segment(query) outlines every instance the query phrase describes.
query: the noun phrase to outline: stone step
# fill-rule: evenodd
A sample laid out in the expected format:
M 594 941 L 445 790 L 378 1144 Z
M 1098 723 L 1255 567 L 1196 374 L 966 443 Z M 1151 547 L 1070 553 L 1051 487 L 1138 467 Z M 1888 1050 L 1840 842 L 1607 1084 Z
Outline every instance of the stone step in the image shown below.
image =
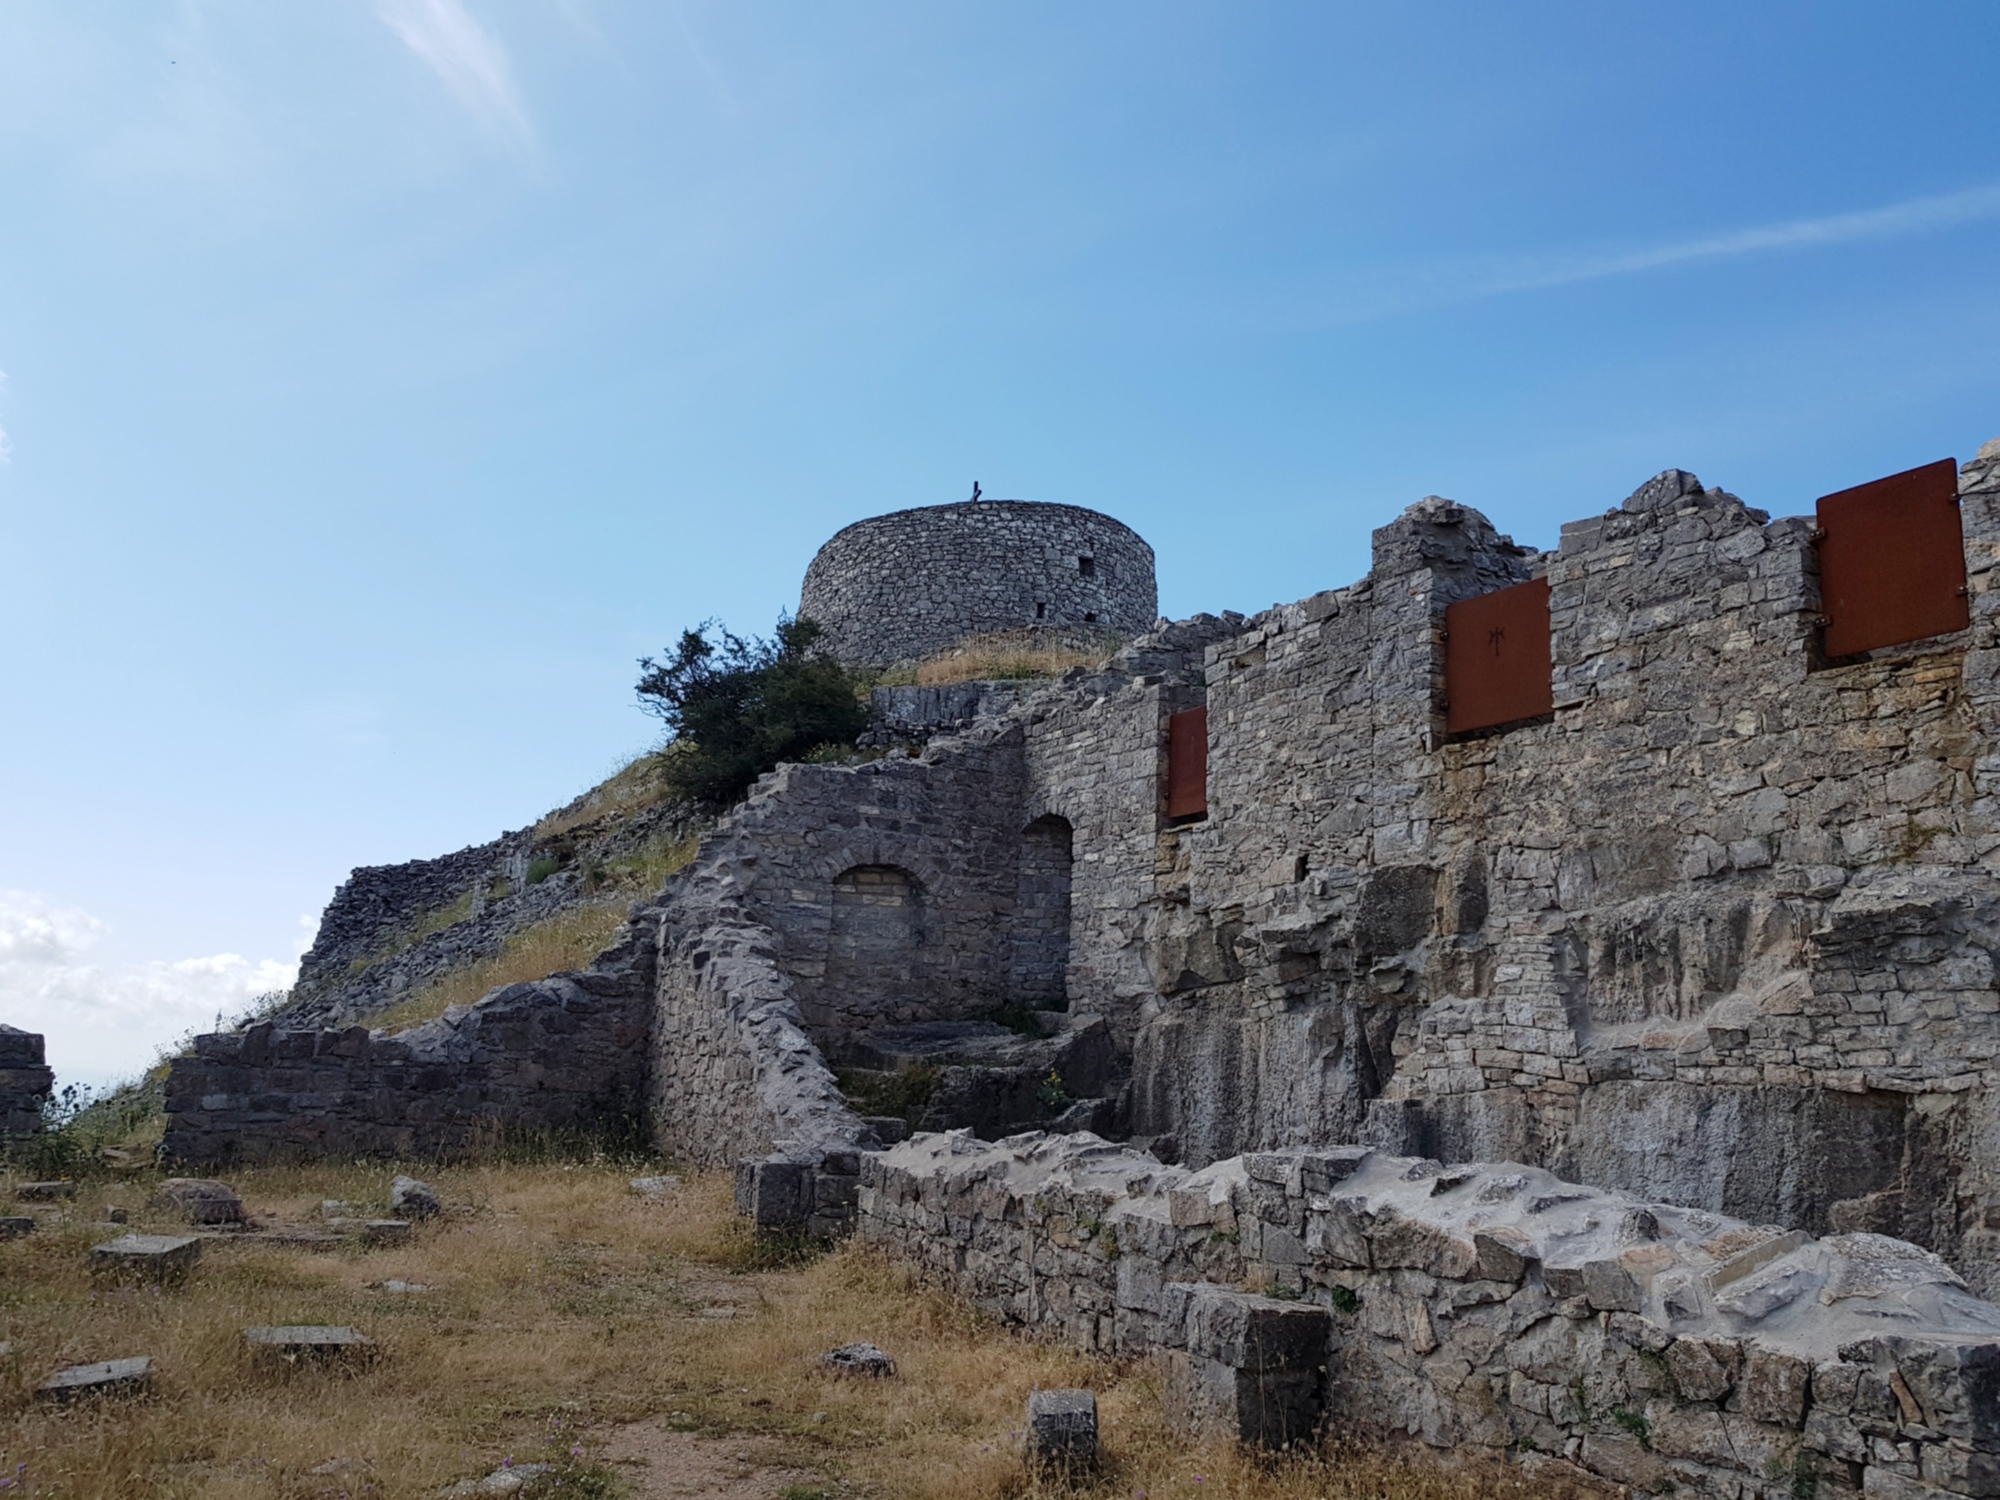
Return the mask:
M 151 1380 L 152 1360 L 150 1356 L 137 1356 L 70 1367 L 57 1371 L 37 1388 L 37 1394 L 45 1399 L 67 1400 L 94 1395 L 133 1395 L 143 1391 Z
M 198 1236 L 176 1236 L 132 1233 L 93 1247 L 91 1253 L 93 1268 L 102 1271 L 164 1280 L 186 1275 L 200 1258 L 202 1241 Z
M 244 1339 L 256 1350 L 292 1356 L 342 1357 L 372 1349 L 375 1341 L 351 1327 L 318 1325 L 261 1325 L 243 1328 Z

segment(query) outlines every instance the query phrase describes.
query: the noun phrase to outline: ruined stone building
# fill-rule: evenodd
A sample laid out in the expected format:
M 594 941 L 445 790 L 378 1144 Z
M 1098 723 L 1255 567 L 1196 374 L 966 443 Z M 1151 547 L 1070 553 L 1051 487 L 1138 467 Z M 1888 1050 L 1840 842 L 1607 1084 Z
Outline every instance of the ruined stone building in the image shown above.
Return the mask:
M 1443 1376 L 1449 1323 L 1484 1296 L 1449 1289 L 1510 1279 L 1542 1298 L 1501 1344 L 1567 1309 L 1572 1363 L 1589 1314 L 1672 1329 L 1675 1256 L 1750 1255 L 1731 1276 L 1794 1277 L 1752 1308 L 1701 1293 L 1702 1338 L 1795 1316 L 1895 1236 L 1939 1284 L 2000 1292 L 2000 1103 L 1988 1068 L 2000 1045 L 2000 744 L 2000 443 L 1963 467 L 1938 465 L 1823 501 L 1817 518 L 1776 519 L 1672 469 L 1538 553 L 1514 544 L 1473 508 L 1431 497 L 1377 531 L 1367 577 L 1263 614 L 1153 622 L 1151 551 L 1117 522 L 1069 507 L 940 506 L 849 527 L 816 559 L 800 606 L 853 661 L 891 662 L 1053 609 L 1143 631 L 1106 664 L 1033 687 L 877 691 L 910 751 L 851 765 L 786 765 L 764 779 L 592 971 L 511 988 L 405 1034 L 269 1029 L 209 1038 L 173 1072 L 169 1148 L 193 1160 L 314 1149 L 451 1150 L 495 1115 L 556 1125 L 639 1108 L 659 1145 L 695 1160 L 744 1167 L 745 1203 L 765 1220 L 863 1231 L 946 1262 L 968 1291 L 1101 1348 L 1164 1342 L 1227 1374 L 1230 1318 L 1131 1280 L 1263 1276 L 1346 1317 L 1349 1380 L 1384 1418 L 1446 1441 L 1513 1442 L 1532 1428 L 1596 1473 L 1619 1472 L 1588 1412 L 1550 1415 L 1568 1377 L 1542 1372 L 1517 1392 L 1492 1341 Z M 1437 1221 L 1421 1254 L 1386 1248 L 1387 1186 L 1347 1241 L 1332 1227 L 1339 1180 L 1377 1181 L 1339 1146 L 1484 1194 L 1458 1163 L 1509 1163 L 1596 1191 L 1588 1218 L 1633 1288 L 1592 1291 L 1555 1273 L 1562 1233 L 1474 1261 L 1477 1217 Z M 2000 1449 L 2000 1407 L 1957 1447 L 1912 1404 L 1876 1437 L 1810 1437 L 1821 1399 L 1805 1341 L 1795 1399 L 1664 1384 L 1660 1401 L 1755 1425 L 1773 1447 L 1871 1494 L 1990 1494 L 1963 1455 Z M 880 1156 L 904 1123 L 861 1113 L 840 1086 L 926 1069 L 935 1089 L 917 1124 L 1090 1132 L 1128 1144 L 1113 1166 L 920 1138 Z M 977 1223 L 1028 1235 L 1042 1181 L 1075 1196 L 1093 1170 L 1117 1177 L 1085 1218 L 1129 1225 L 1110 1249 L 1066 1218 L 1075 1264 Z M 1762 1494 L 1746 1431 L 1663 1476 L 1714 1494 Z M 1165 1226 L 1231 1226 L 1227 1276 L 1171 1235 L 1138 1257 L 1156 1213 Z M 1895 1317 L 2000 1352 L 1970 1299 Z M 974 1158 L 998 1197 L 962 1214 L 942 1207 Z M 1772 1270 L 1807 1237 L 1834 1259 Z M 1368 1303 L 1428 1308 L 1376 1328 Z M 1671 1234 L 1650 1203 L 1697 1215 Z

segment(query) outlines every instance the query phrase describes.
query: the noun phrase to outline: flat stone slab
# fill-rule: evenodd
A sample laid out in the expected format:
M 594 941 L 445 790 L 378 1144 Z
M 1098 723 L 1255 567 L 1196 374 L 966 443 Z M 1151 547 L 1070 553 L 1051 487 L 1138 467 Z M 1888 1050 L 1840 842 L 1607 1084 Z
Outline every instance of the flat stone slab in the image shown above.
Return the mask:
M 388 1219 L 364 1221 L 360 1227 L 360 1234 L 363 1244 L 371 1247 L 406 1244 L 411 1238 L 413 1227 L 407 1220 Z
M 33 1233 L 37 1227 L 37 1222 L 32 1216 L 0 1216 L 0 1238 L 16 1238 Z
M 418 1295 L 430 1293 L 436 1289 L 433 1285 L 398 1278 L 383 1281 L 377 1285 L 377 1289 L 390 1295 Z
M 520 1494 L 545 1475 L 554 1472 L 554 1465 L 540 1463 L 503 1466 L 482 1478 L 461 1480 L 440 1493 L 447 1497 Z
M 314 1249 L 331 1249 L 346 1243 L 343 1236 L 326 1230 L 299 1228 L 274 1228 L 260 1231 L 249 1237 L 255 1242 L 291 1248 Z M 217 1234 L 216 1239 L 226 1238 Z
M 661 1198 L 670 1196 L 682 1187 L 682 1179 L 676 1175 L 645 1176 L 632 1179 L 629 1185 L 631 1193 L 648 1198 Z
M 16 1185 L 14 1196 L 18 1202 L 52 1202 L 74 1198 L 76 1189 L 74 1181 L 62 1180 L 24 1183 Z
M 175 1236 L 132 1233 L 93 1247 L 90 1255 L 94 1269 L 164 1277 L 185 1274 L 201 1257 L 201 1239 L 196 1236 Z
M 994 1066 L 1014 1062 L 1042 1039 L 1027 1037 L 991 1021 L 941 1021 L 902 1024 L 876 1028 L 855 1038 L 852 1043 L 854 1065 L 887 1072 L 922 1064 L 959 1063 Z
M 1030 1459 L 1075 1464 L 1093 1463 L 1098 1453 L 1098 1414 L 1094 1392 L 1083 1389 L 1060 1389 L 1032 1392 L 1027 1407 L 1027 1448 Z
M 205 1225 L 242 1224 L 246 1218 L 240 1197 L 228 1184 L 214 1180 L 170 1177 L 161 1183 L 155 1198 L 156 1204 L 196 1224 Z
M 139 1356 L 70 1367 L 56 1372 L 37 1389 L 37 1394 L 46 1399 L 63 1400 L 92 1395 L 130 1395 L 143 1390 L 151 1378 L 152 1359 L 147 1356 Z
M 339 1356 L 372 1348 L 375 1341 L 351 1327 L 316 1325 L 260 1325 L 243 1328 L 245 1341 L 256 1349 L 293 1355 L 304 1354 L 327 1356 Z

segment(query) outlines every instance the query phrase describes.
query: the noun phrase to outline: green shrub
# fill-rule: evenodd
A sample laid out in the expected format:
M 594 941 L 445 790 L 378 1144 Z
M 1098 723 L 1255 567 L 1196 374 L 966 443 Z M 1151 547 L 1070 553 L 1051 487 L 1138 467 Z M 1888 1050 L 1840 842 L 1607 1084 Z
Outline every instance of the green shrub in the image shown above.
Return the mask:
M 823 746 L 851 744 L 866 726 L 868 714 L 848 670 L 816 648 L 821 629 L 813 621 L 780 616 L 774 640 L 742 639 L 711 623 L 684 633 L 674 654 L 668 660 L 643 659 L 637 690 L 643 707 L 663 720 L 674 738 L 661 763 L 666 782 L 677 795 L 712 808 L 738 800 L 759 776 L 783 761 L 804 759 Z M 719 641 L 707 638 L 715 628 Z

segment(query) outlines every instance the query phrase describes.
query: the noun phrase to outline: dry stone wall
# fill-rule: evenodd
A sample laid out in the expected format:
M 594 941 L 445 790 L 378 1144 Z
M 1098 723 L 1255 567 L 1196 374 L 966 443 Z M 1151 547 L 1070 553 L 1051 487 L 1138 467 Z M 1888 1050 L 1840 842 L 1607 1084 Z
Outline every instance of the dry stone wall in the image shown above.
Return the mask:
M 334 1030 L 284 1029 L 266 1021 L 237 1032 L 198 1037 L 192 1054 L 173 1060 L 166 1087 L 168 1124 L 162 1150 L 169 1159 L 192 1164 L 277 1161 L 312 1157 L 457 1155 L 537 1132 L 634 1135 L 640 1129 L 658 924 L 639 912 L 588 970 L 499 989 L 473 1006 L 454 1006 L 438 1019 L 394 1035 L 357 1025 Z
M 1973 1296 L 1953 1269 L 1918 1247 L 1871 1233 L 1813 1237 L 1574 1186 L 1530 1166 L 1447 1166 L 1353 1147 L 1256 1153 L 1190 1172 L 1087 1136 L 1022 1136 L 990 1144 L 959 1134 L 922 1136 L 863 1160 L 857 1232 L 995 1315 L 1105 1353 L 1164 1355 L 1169 1398 L 1197 1423 L 1270 1444 L 1298 1436 L 1322 1415 L 1342 1430 L 1402 1431 L 1446 1451 L 1485 1450 L 1545 1471 L 1581 1472 L 1644 1490 L 1755 1500 L 1856 1494 L 1914 1500 L 1993 1495 L 2000 1486 L 2000 1309 Z
M 46 1065 L 43 1036 L 0 1024 L 0 1141 L 18 1140 L 37 1133 L 43 1128 L 43 1108 L 53 1088 L 54 1074 Z
M 1137 635 L 1153 626 L 1158 605 L 1152 548 L 1126 526 L 1100 513 L 1073 506 L 1019 501 L 983 501 L 903 510 L 863 520 L 839 532 L 816 553 L 804 579 L 799 614 L 824 628 L 826 646 L 842 661 L 878 666 L 920 660 L 977 633 L 1059 625 Z

